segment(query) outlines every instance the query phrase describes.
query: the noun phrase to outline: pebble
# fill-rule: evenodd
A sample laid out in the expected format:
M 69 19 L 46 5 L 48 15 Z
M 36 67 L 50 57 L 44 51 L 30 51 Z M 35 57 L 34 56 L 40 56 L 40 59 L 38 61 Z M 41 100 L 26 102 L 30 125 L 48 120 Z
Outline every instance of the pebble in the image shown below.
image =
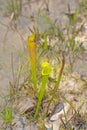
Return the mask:
M 46 122 L 45 125 L 46 130 L 53 130 L 53 126 L 50 122 Z
M 57 109 L 56 107 L 55 110 L 50 119 L 50 121 L 53 121 L 51 122 L 58 120 L 62 118 L 64 118 L 64 113 L 68 114 L 68 113 L 70 110 L 70 105 L 67 103 L 64 104 L 64 106 L 61 102 L 58 107 L 57 105 Z

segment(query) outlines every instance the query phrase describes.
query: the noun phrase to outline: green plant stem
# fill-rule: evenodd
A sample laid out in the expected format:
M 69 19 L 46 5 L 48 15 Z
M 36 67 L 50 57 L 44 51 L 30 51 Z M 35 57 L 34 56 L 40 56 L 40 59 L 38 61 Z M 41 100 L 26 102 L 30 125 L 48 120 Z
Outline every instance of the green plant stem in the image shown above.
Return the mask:
M 43 98 L 45 91 L 46 84 L 48 80 L 48 75 L 44 75 L 42 78 L 42 84 L 40 92 L 40 95 L 38 101 L 37 107 L 34 115 L 34 119 L 35 119 L 37 115 L 41 105 L 41 102 Z
M 35 92 L 37 92 L 37 85 L 36 72 L 36 65 L 31 62 L 31 67 L 32 75 L 32 79 L 34 86 Z
M 15 4 L 13 0 L 11 0 L 12 4 L 12 10 L 14 13 L 14 19 L 16 19 L 15 7 Z
M 51 98 L 47 108 L 49 109 L 49 107 L 55 96 L 55 94 L 57 91 L 59 87 L 62 76 L 64 68 L 65 62 L 65 56 L 63 54 L 62 59 L 62 65 L 59 73 L 57 82 L 55 87 L 53 91 L 53 94 Z M 48 113 L 48 110 L 47 111 Z
M 4 123 L 8 124 L 12 123 L 12 107 L 8 107 L 10 108 L 5 108 L 3 115 L 3 117 Z
M 44 36 L 44 42 L 43 47 L 45 50 L 49 50 L 48 49 L 47 36 L 49 34 L 45 33 Z

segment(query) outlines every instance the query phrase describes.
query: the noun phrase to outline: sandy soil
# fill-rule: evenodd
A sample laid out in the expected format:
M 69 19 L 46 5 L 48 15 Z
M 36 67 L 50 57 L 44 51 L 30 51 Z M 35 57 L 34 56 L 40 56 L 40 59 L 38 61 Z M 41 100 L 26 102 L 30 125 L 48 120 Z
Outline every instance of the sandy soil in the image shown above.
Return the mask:
M 6 10 L 6 7 L 4 7 L 6 1 L 4 0 L 4 2 L 3 4 L 3 0 L 0 0 L 0 106 L 3 107 L 4 101 L 4 100 L 2 97 L 6 96 L 8 93 L 9 85 L 9 81 L 13 81 L 12 66 L 11 60 L 13 54 L 13 60 L 15 75 L 16 73 L 16 71 L 19 61 L 21 61 L 21 54 L 23 54 L 26 50 L 27 36 L 30 34 L 29 27 L 32 28 L 33 25 L 39 25 L 39 29 L 42 31 L 44 31 L 48 26 L 48 24 L 46 24 L 43 18 L 39 17 L 39 23 L 37 22 L 33 22 L 29 19 L 29 16 L 33 15 L 38 16 L 38 9 L 40 8 L 46 10 L 47 8 L 46 4 L 43 1 L 43 0 L 36 2 L 30 2 L 30 4 L 26 4 L 26 2 L 24 2 L 22 13 L 22 17 L 21 15 L 15 22 L 13 21 L 12 20 L 10 14 L 9 16 Z M 64 14 L 64 12 L 67 12 L 67 7 L 68 3 L 70 3 L 72 12 L 73 11 L 78 7 L 77 4 L 76 0 L 53 0 L 49 0 L 49 8 L 50 16 L 53 21 L 58 18 L 58 22 L 61 23 L 62 26 L 66 26 L 65 25 L 68 20 L 68 19 Z M 86 74 L 87 76 L 87 61 L 84 60 L 84 64 L 83 65 L 83 61 L 78 61 L 80 65 L 76 64 L 76 71 L 80 72 L 80 74 Z M 86 67 L 81 67 L 84 66 Z M 27 16 L 28 18 L 26 18 Z

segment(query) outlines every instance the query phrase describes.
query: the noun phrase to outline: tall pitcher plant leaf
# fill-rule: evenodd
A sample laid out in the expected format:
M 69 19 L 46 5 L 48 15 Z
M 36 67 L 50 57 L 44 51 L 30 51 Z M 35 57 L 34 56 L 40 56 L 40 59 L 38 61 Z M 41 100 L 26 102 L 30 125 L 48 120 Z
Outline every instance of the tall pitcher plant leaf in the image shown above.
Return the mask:
M 34 119 L 37 117 L 41 104 L 43 98 L 45 93 L 46 83 L 47 85 L 48 78 L 51 72 L 51 68 L 52 69 L 48 62 L 43 62 L 42 65 L 42 85 L 40 91 L 40 95 L 39 96 L 37 105 L 36 110 L 34 115 Z
M 28 48 L 30 59 L 31 68 L 32 74 L 32 80 L 34 85 L 34 89 L 37 94 L 37 86 L 36 73 L 36 44 L 34 40 L 35 40 L 36 35 L 34 34 L 32 34 L 32 35 L 28 37 Z

